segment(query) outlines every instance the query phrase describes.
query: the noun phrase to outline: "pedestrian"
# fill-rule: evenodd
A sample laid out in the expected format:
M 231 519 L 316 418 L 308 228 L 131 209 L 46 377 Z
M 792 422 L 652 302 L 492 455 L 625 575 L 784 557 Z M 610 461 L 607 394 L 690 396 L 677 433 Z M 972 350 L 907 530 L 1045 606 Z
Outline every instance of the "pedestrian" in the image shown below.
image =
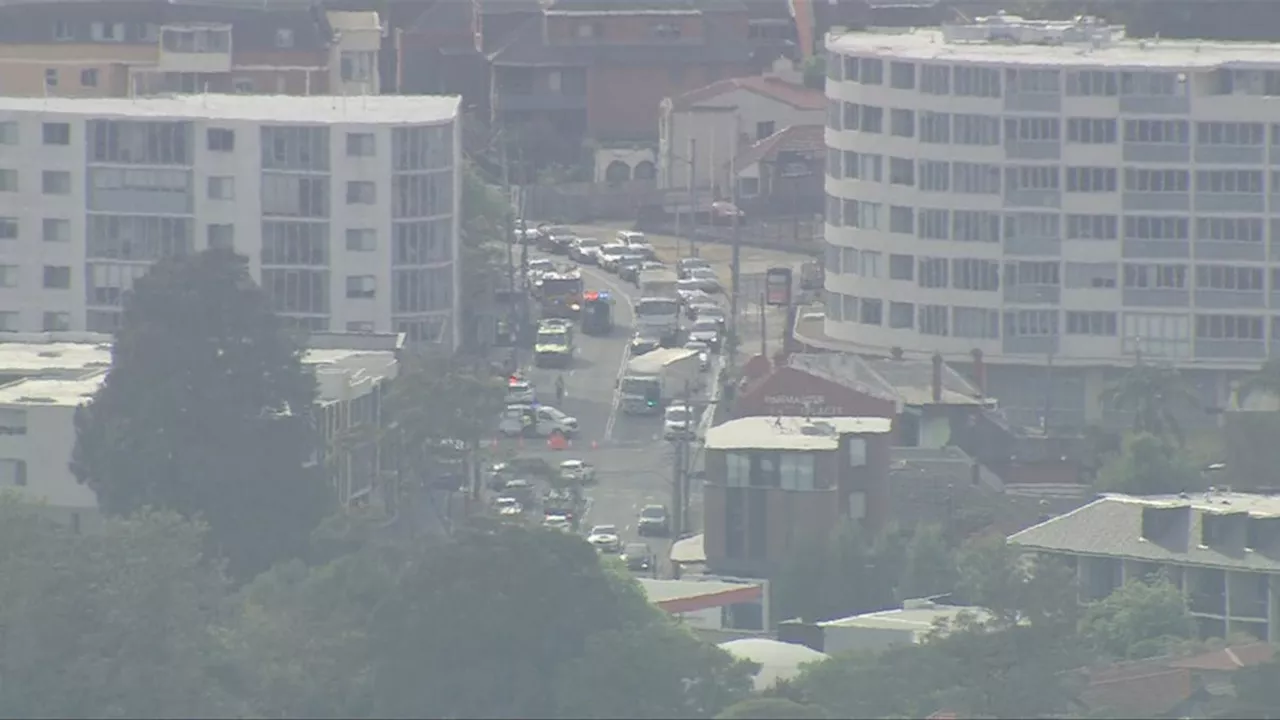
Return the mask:
M 562 403 L 565 393 L 565 386 L 563 376 L 557 376 L 555 386 L 556 397 L 558 405 Z

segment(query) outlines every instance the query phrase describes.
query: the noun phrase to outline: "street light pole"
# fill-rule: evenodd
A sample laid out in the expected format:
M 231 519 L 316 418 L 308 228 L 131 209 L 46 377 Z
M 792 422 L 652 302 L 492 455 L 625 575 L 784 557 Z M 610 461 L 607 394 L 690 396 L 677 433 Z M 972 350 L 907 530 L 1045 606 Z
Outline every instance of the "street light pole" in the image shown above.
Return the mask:
M 731 247 L 731 280 L 729 349 L 727 355 L 727 365 L 733 368 L 738 344 L 738 325 L 740 282 L 740 231 L 741 219 L 738 208 L 738 188 L 736 174 L 736 162 L 731 160 L 730 165 L 731 215 L 732 228 Z

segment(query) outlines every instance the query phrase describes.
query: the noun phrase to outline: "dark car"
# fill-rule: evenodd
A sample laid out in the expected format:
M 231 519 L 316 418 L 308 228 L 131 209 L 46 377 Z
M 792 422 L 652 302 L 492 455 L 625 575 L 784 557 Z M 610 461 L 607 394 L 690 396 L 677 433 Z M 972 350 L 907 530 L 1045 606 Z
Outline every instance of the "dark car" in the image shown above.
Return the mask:
M 659 505 L 647 505 L 641 510 L 637 524 L 637 533 L 642 536 L 655 536 L 666 537 L 670 532 L 670 524 L 666 507 Z
M 636 334 L 631 341 L 630 346 L 631 354 L 634 356 L 642 355 L 662 347 L 662 338 L 657 334 L 644 333 L 642 332 Z
M 623 255 L 617 262 L 617 273 L 620 279 L 634 283 L 638 281 L 638 275 L 641 267 L 648 259 L 641 255 Z
M 654 564 L 654 557 L 648 545 L 641 543 L 627 543 L 620 556 L 629 571 L 652 571 Z

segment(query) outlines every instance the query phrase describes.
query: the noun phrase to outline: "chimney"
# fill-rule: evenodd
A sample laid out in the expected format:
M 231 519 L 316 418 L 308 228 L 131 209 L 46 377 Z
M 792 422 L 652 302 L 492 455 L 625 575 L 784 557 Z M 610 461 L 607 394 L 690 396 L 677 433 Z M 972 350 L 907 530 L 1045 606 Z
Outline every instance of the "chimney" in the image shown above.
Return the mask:
M 973 360 L 973 376 L 981 397 L 985 399 L 986 391 L 986 378 L 983 352 L 980 348 L 976 348 L 971 351 L 971 355 Z
M 932 398 L 934 404 L 942 404 L 943 367 L 944 363 L 943 358 L 940 352 L 935 352 L 932 358 Z

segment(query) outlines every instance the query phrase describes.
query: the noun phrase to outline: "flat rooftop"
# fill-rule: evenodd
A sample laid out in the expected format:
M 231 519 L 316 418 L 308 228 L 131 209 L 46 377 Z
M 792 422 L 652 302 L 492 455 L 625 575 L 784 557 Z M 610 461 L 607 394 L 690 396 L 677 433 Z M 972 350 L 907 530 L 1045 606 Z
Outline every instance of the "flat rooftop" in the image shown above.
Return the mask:
M 93 375 L 76 379 L 30 378 L 22 380 L 0 387 L 0 406 L 9 405 L 40 405 L 76 407 L 87 402 L 102 384 L 105 378 L 105 371 Z
M 960 62 L 1090 68 L 1193 70 L 1231 65 L 1239 68 L 1280 69 L 1280 43 L 1241 42 L 1155 39 L 1124 39 L 1099 48 L 1070 44 L 1057 46 L 1041 44 L 1017 44 L 986 41 L 966 42 L 946 42 L 941 28 L 920 28 L 901 31 L 853 32 L 828 39 L 827 48 L 837 52 L 879 55 L 901 59 L 947 63 Z
M 192 94 L 133 98 L 0 97 L 0 116 L 9 113 L 36 113 L 140 119 L 216 120 L 296 124 L 387 124 L 426 125 L 446 122 L 458 117 L 460 96 L 299 96 Z
M 840 436 L 851 434 L 882 434 L 891 431 L 891 419 L 875 417 L 831 417 L 809 418 L 790 416 L 760 416 L 734 419 L 707 430 L 704 447 L 713 450 L 785 450 L 800 451 L 819 450 L 830 451 L 838 449 Z
M 951 622 L 962 613 L 972 614 L 979 620 L 987 620 L 991 614 L 983 608 L 958 606 L 933 605 L 928 607 L 912 607 L 888 610 L 858 615 L 817 623 L 818 626 L 826 628 L 852 628 L 898 630 L 904 630 L 921 633 L 930 631 L 939 620 Z

